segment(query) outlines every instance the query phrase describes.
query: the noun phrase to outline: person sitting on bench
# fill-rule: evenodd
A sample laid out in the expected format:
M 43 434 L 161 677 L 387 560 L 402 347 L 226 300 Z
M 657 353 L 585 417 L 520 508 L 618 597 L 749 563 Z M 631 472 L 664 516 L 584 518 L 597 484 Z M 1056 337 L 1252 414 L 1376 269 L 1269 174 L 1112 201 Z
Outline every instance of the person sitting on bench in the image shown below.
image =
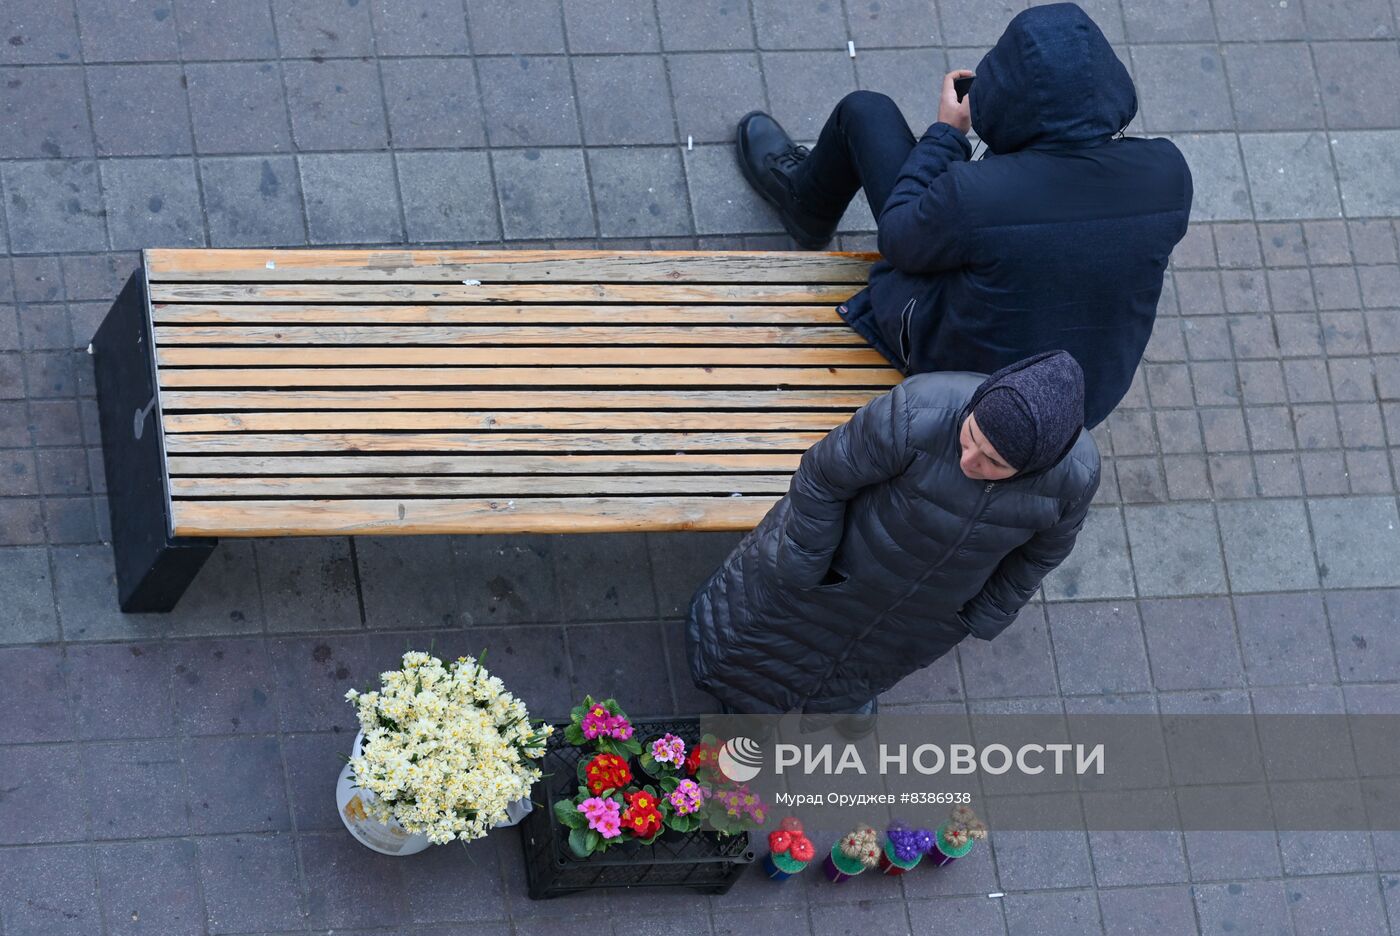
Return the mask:
M 845 97 L 831 114 L 813 150 L 796 145 L 771 116 L 753 111 L 740 122 L 737 141 L 741 169 L 754 188 L 777 208 L 788 231 L 801 246 L 815 250 L 828 243 L 855 192 L 863 188 L 876 220 L 882 262 L 873 267 L 867 288 L 839 308 L 844 319 L 904 374 L 949 370 L 990 372 L 1035 353 L 1061 348 L 1071 352 L 1086 373 L 1086 426 L 1100 423 L 1128 391 L 1152 330 L 1170 251 L 1185 234 L 1192 195 L 1191 174 L 1179 150 L 1167 139 L 1124 138 L 1123 131 L 1136 113 L 1136 92 L 1128 73 L 1091 17 L 1072 3 L 1031 8 L 1017 15 L 974 72 L 954 71 L 944 77 L 938 119 L 917 143 L 896 104 L 884 95 L 861 90 Z M 991 158 L 972 161 L 968 130 L 974 128 Z

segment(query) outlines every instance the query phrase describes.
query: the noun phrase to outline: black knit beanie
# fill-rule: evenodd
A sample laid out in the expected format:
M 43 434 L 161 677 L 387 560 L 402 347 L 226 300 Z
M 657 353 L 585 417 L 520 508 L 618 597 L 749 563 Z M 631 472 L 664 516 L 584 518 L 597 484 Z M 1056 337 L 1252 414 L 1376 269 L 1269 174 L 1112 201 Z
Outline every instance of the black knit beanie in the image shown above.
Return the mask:
M 984 437 L 1020 476 L 1037 472 L 1055 465 L 1075 442 L 1084 420 L 1084 382 L 1082 370 L 1073 357 L 1065 351 L 1054 351 L 1037 355 L 997 371 L 988 377 L 973 395 L 970 408 Z

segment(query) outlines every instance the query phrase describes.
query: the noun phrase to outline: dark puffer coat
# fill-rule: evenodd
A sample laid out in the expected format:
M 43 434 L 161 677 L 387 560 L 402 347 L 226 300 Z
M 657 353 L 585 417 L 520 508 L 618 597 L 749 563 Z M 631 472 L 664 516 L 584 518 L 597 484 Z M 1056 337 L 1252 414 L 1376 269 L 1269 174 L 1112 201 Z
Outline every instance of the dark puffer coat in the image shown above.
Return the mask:
M 788 491 L 693 598 L 687 628 L 687 646 L 694 683 L 745 713 L 850 711 L 941 656 L 969 634 L 990 640 L 1009 625 L 1048 573 L 1070 553 L 1099 481 L 1099 454 L 1090 434 L 1082 432 L 1061 461 L 1044 471 L 999 482 L 971 480 L 959 469 L 961 423 L 983 376 L 963 372 L 914 376 L 866 406 L 805 453 Z
M 1133 81 L 1096 24 L 1075 4 L 1053 4 L 1021 12 L 978 66 L 969 99 L 973 126 L 989 150 L 987 157 L 970 163 L 971 148 L 965 135 L 943 122 L 932 125 L 910 154 L 877 222 L 882 261 L 874 265 L 868 287 L 840 308 L 845 320 L 903 372 L 994 371 L 1036 353 L 1063 348 L 1074 356 L 1086 375 L 1085 425 L 1099 424 L 1126 394 L 1151 334 L 1169 255 L 1186 231 L 1193 190 L 1189 168 L 1175 145 L 1167 139 L 1116 138 L 1137 111 Z

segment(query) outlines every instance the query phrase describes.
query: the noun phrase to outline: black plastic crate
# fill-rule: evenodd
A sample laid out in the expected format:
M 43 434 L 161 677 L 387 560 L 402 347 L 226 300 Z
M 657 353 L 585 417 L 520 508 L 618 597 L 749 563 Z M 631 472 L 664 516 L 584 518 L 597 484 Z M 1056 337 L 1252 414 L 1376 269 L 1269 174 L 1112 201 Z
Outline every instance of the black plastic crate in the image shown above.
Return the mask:
M 566 830 L 554 819 L 554 804 L 561 799 L 572 799 L 578 790 L 577 763 L 593 752 L 574 747 L 564 740 L 564 725 L 558 725 L 548 741 L 541 767 L 545 775 L 531 790 L 536 806 L 520 824 L 529 898 L 545 899 L 585 890 L 613 887 L 679 887 L 717 894 L 725 893 L 754 860 L 747 833 L 726 836 L 710 831 L 679 833 L 668 829 L 650 846 L 631 841 L 581 860 L 569 849 Z M 695 718 L 660 721 L 634 722 L 635 736 L 641 740 L 668 732 L 690 739 L 699 739 L 699 722 Z

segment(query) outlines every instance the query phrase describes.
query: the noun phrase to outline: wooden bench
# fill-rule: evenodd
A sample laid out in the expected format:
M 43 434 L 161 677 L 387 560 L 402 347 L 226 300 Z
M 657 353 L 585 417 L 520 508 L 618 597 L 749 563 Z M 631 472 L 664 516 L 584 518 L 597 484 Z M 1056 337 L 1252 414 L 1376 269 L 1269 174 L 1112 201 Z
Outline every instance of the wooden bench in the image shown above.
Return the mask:
M 841 321 L 834 308 L 863 286 L 873 255 L 832 253 L 351 250 L 148 250 L 93 341 L 119 595 L 125 611 L 170 611 L 220 537 L 748 529 L 781 497 L 803 451 L 901 376 Z

